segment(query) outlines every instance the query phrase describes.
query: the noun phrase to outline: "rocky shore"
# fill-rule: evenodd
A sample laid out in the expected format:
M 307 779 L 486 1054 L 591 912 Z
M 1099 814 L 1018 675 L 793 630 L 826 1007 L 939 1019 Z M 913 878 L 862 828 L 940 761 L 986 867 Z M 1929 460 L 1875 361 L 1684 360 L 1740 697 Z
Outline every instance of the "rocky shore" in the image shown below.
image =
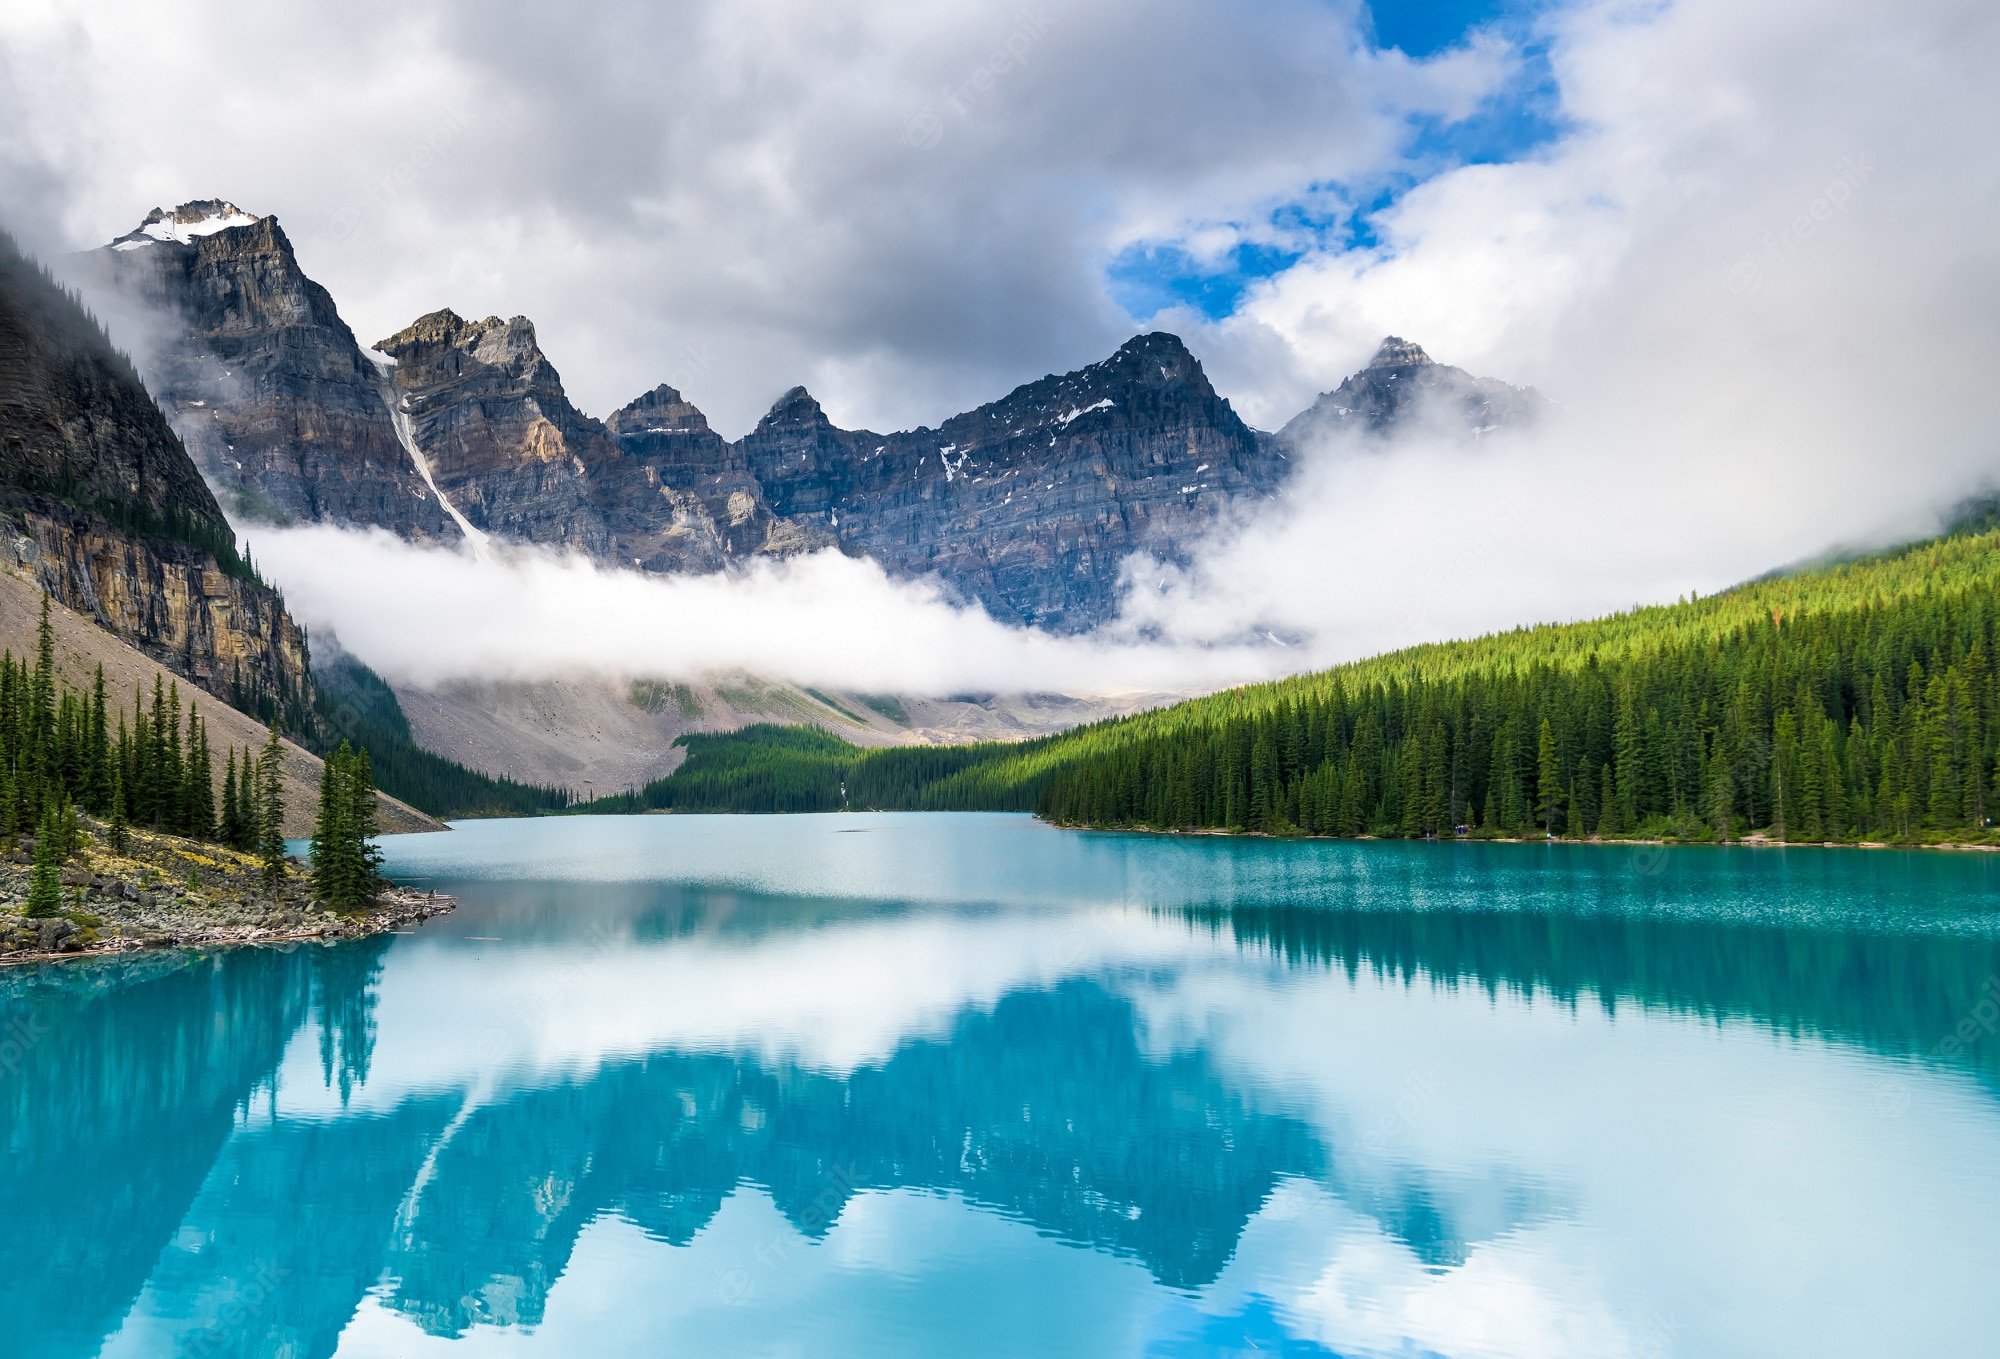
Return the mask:
M 454 909 L 455 899 L 394 886 L 385 890 L 372 910 L 339 913 L 313 903 L 304 866 L 293 860 L 275 891 L 265 888 L 261 863 L 254 857 L 211 844 L 132 830 L 128 855 L 112 854 L 100 827 L 94 843 L 73 857 L 60 871 L 65 897 L 62 913 L 37 919 L 24 915 L 33 861 L 25 847 L 0 857 L 0 966 L 160 947 L 211 947 L 359 937 L 408 926 Z

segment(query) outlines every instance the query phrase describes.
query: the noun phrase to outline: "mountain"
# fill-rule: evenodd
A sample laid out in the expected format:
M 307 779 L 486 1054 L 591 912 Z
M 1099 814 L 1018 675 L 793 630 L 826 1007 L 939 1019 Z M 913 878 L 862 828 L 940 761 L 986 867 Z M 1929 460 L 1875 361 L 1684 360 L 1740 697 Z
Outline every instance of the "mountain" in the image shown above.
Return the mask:
M 1175 335 L 1141 334 L 1098 365 L 1042 378 L 935 427 L 887 433 L 839 428 L 804 387 L 788 390 L 745 438 L 725 441 L 679 390 L 660 385 L 600 422 L 575 407 L 527 318 L 468 320 L 447 309 L 431 312 L 367 352 L 356 343 L 324 290 L 304 276 L 278 224 L 218 199 L 162 210 L 94 256 L 115 286 L 167 314 L 174 335 L 155 360 L 163 401 L 211 479 L 241 515 L 383 527 L 415 541 L 454 541 L 468 530 L 580 553 L 610 564 L 654 572 L 710 572 L 759 556 L 785 556 L 831 546 L 875 561 L 896 578 L 935 577 L 957 601 L 979 604 L 1001 621 L 1070 634 L 1116 616 L 1122 567 L 1133 554 L 1184 564 L 1200 536 L 1234 509 L 1282 494 L 1294 450 L 1342 430 L 1378 436 L 1429 421 L 1471 435 L 1532 424 L 1550 406 L 1539 394 L 1432 362 L 1418 346 L 1391 336 L 1371 363 L 1272 436 L 1248 428 Z
M 820 528 L 774 514 L 749 464 L 745 443 L 724 441 L 708 424 L 705 416 L 674 388 L 664 384 L 628 403 L 605 422 L 630 463 L 620 500 L 623 513 L 635 519 L 649 512 L 646 492 L 657 488 L 663 502 L 673 504 L 695 524 L 691 499 L 708 521 L 713 550 L 691 569 L 717 570 L 729 560 L 759 554 L 785 556 L 833 545 L 835 537 Z
M 1310 407 L 1283 426 L 1276 437 L 1283 448 L 1300 449 L 1335 437 L 1359 435 L 1380 438 L 1423 425 L 1450 436 L 1472 436 L 1531 427 L 1553 410 L 1552 403 L 1532 388 L 1516 387 L 1495 379 L 1477 377 L 1456 367 L 1436 363 L 1419 345 L 1392 335 L 1384 339 L 1370 363 L 1331 392 L 1322 393 Z
M 979 603 L 1004 622 L 1082 631 L 1115 614 L 1120 565 L 1133 550 L 1179 560 L 1228 504 L 1276 493 L 1287 464 L 1237 417 L 1178 339 L 1162 333 L 1135 338 L 1103 364 L 1023 386 L 1002 400 L 928 428 L 890 434 L 838 428 L 803 387 L 786 392 L 745 439 L 729 443 L 672 387 L 655 388 L 600 424 L 570 404 L 526 317 L 468 322 L 444 310 L 381 342 L 413 440 L 447 501 L 480 529 L 653 571 L 708 571 L 756 554 L 783 556 L 834 544 L 903 578 L 936 575 L 963 601 Z
M 1283 453 L 1265 446 L 1216 391 L 1178 337 L 1156 332 L 1132 339 L 1106 361 L 1066 375 L 1043 377 L 997 401 L 929 428 L 889 435 L 839 430 L 802 387 L 785 394 L 743 442 L 751 470 L 778 514 L 825 527 L 849 554 L 867 556 L 901 577 L 935 573 L 967 600 L 976 601 L 1002 621 L 1070 632 L 1086 630 L 1116 614 L 1120 565 L 1134 551 L 1179 560 L 1231 504 L 1276 495 L 1288 465 Z
M 558 372 L 539 348 L 533 325 L 526 317 L 469 321 L 442 309 L 377 344 L 390 366 L 397 411 L 446 504 L 478 530 L 660 573 L 719 570 L 735 552 L 780 551 L 823 541 L 776 527 L 739 455 L 708 429 L 704 417 L 666 387 L 626 406 L 609 426 L 579 411 L 566 397 Z
M 147 362 L 149 386 L 204 474 L 240 517 L 269 520 L 381 526 L 416 541 L 455 541 L 461 535 L 403 446 L 386 394 L 387 376 L 362 350 L 325 289 L 305 276 L 275 217 L 256 217 L 223 200 L 202 200 L 168 211 L 156 208 L 141 226 L 83 260 L 104 284 L 152 308 L 167 323 Z
M 579 677 L 544 681 L 459 680 L 424 689 L 398 682 L 391 695 L 415 744 L 489 776 L 572 789 L 585 798 L 642 787 L 674 770 L 687 752 L 680 739 L 690 733 L 725 732 L 765 722 L 820 727 L 858 745 L 946 745 L 1037 737 L 1168 702 L 1179 695 L 1143 693 L 1080 697 L 1047 694 L 926 696 L 873 694 L 810 688 L 735 673 L 686 682 Z M 316 645 L 316 677 L 322 694 L 345 687 L 320 657 L 324 643 Z M 437 809 L 409 789 L 399 793 L 429 810 Z M 382 745 L 371 736 L 371 754 Z
M 215 499 L 134 369 L 77 301 L 0 235 L 0 528 L 8 537 L 2 563 L 36 581 L 56 599 L 200 687 L 248 711 L 279 715 L 292 731 L 310 729 L 311 686 L 305 637 L 279 599 L 237 554 L 234 536 Z

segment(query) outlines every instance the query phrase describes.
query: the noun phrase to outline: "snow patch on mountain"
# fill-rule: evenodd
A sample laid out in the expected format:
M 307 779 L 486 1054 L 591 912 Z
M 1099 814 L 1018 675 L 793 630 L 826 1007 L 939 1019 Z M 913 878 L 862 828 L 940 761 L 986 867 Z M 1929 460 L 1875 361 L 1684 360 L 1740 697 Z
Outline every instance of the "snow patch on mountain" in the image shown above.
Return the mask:
M 258 218 L 225 200 L 196 200 L 179 206 L 171 211 L 161 208 L 153 209 L 139 227 L 114 241 L 111 248 L 122 251 L 140 248 L 156 242 L 190 243 L 195 239 L 238 227 L 254 225 Z

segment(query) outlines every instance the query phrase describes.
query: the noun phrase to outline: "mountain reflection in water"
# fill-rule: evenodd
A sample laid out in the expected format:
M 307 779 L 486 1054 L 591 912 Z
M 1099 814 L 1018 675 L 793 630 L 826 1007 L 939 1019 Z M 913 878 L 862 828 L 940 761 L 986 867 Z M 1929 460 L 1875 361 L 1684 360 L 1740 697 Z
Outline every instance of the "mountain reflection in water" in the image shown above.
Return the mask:
M 1912 1080 L 1961 1079 L 1993 1103 L 1993 1043 L 1940 1057 L 1939 1044 L 1994 991 L 2000 940 L 1965 923 L 1911 931 L 1583 911 L 1350 908 L 1253 900 L 1092 903 L 1096 926 L 1044 911 L 954 903 L 788 897 L 696 883 L 461 882 L 462 916 L 414 938 L 112 960 L 4 974 L 0 997 L 25 1050 L 0 1068 L 9 1157 L 0 1179 L 0 1285 L 15 1354 L 333 1355 L 359 1312 L 383 1309 L 436 1338 L 536 1330 L 594 1225 L 621 1222 L 661 1247 L 689 1251 L 743 1195 L 767 1201 L 786 1226 L 703 1284 L 702 1307 L 725 1313 L 798 1250 L 825 1244 L 868 1196 L 914 1194 L 1022 1226 L 1065 1249 L 1133 1264 L 1160 1290 L 1147 1350 L 1201 1353 L 1261 1335 L 1304 1348 L 1284 1305 L 1250 1287 L 1233 1306 L 1203 1306 L 1258 1218 L 1294 1201 L 1351 1215 L 1440 1279 L 1527 1229 L 1575 1230 L 1585 1189 L 1549 1167 L 1486 1154 L 1428 1159 L 1404 1137 L 1422 1118 L 1424 1072 L 1411 1068 L 1413 1095 L 1329 1113 L 1326 1093 L 1242 1060 L 1220 1016 L 1261 1009 L 1283 1017 L 1328 987 L 1507 997 L 1556 1014 L 1690 1018 L 1896 1058 L 1880 1112 L 1895 1117 Z M 939 949 L 999 958 L 1003 938 L 1056 938 L 1055 953 L 962 987 L 844 1056 L 828 1056 L 809 1021 L 760 1022 L 759 963 L 775 967 L 772 988 L 840 987 L 838 939 L 857 930 L 884 956 L 896 940 L 934 931 Z M 691 978 L 715 976 L 744 1018 L 735 1038 L 623 1020 L 685 997 Z M 1388 1041 L 1360 1020 L 1298 1041 L 1296 1059 Z M 413 1024 L 423 1004 L 464 1012 L 462 1029 Z M 1989 1227 L 1965 1258 L 1993 1260 Z M 1222 986 L 1248 986 L 1248 1000 L 1214 1001 Z

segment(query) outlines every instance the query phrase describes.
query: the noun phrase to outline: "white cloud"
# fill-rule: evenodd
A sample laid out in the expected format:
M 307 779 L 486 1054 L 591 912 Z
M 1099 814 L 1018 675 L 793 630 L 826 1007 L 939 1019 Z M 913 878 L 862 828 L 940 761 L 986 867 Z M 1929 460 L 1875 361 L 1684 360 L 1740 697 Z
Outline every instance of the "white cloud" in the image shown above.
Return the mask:
M 1505 74 L 1507 55 L 1486 45 L 1421 64 L 1359 44 L 1352 1 L 1273 0 L 1237 7 L 1132 0 L 984 1 L 947 7 L 876 0 L 683 0 L 546 7 L 511 1 L 284 8 L 205 0 L 165 8 L 127 0 L 84 6 L 24 0 L 0 12 L 0 38 L 30 114 L 0 133 L 0 142 L 63 183 L 67 211 L 35 234 L 81 249 L 129 229 L 150 206 L 217 194 L 283 220 L 309 273 L 327 285 L 366 344 L 436 307 L 530 316 L 579 405 L 601 415 L 662 380 L 674 380 L 726 430 L 745 430 L 786 387 L 810 384 L 838 418 L 883 429 L 935 420 L 1040 375 L 1097 361 L 1129 335 L 1131 324 L 1107 298 L 1101 267 L 1121 243 L 1195 218 L 1252 215 L 1311 181 L 1374 173 L 1393 160 L 1407 114 L 1463 111 Z
M 874 691 L 938 694 L 983 690 L 1107 693 L 1213 687 L 1281 673 L 1283 658 L 1255 648 L 1124 645 L 1003 626 L 980 610 L 953 608 L 926 582 L 892 582 L 877 565 L 829 551 L 728 575 L 660 577 L 603 569 L 583 559 L 526 549 L 488 556 L 412 546 L 384 532 L 317 528 L 257 532 L 247 540 L 260 569 L 281 584 L 293 614 L 309 628 L 334 632 L 348 650 L 390 677 L 426 686 L 454 678 L 549 678 L 585 672 L 644 677 L 686 677 L 734 671 Z

